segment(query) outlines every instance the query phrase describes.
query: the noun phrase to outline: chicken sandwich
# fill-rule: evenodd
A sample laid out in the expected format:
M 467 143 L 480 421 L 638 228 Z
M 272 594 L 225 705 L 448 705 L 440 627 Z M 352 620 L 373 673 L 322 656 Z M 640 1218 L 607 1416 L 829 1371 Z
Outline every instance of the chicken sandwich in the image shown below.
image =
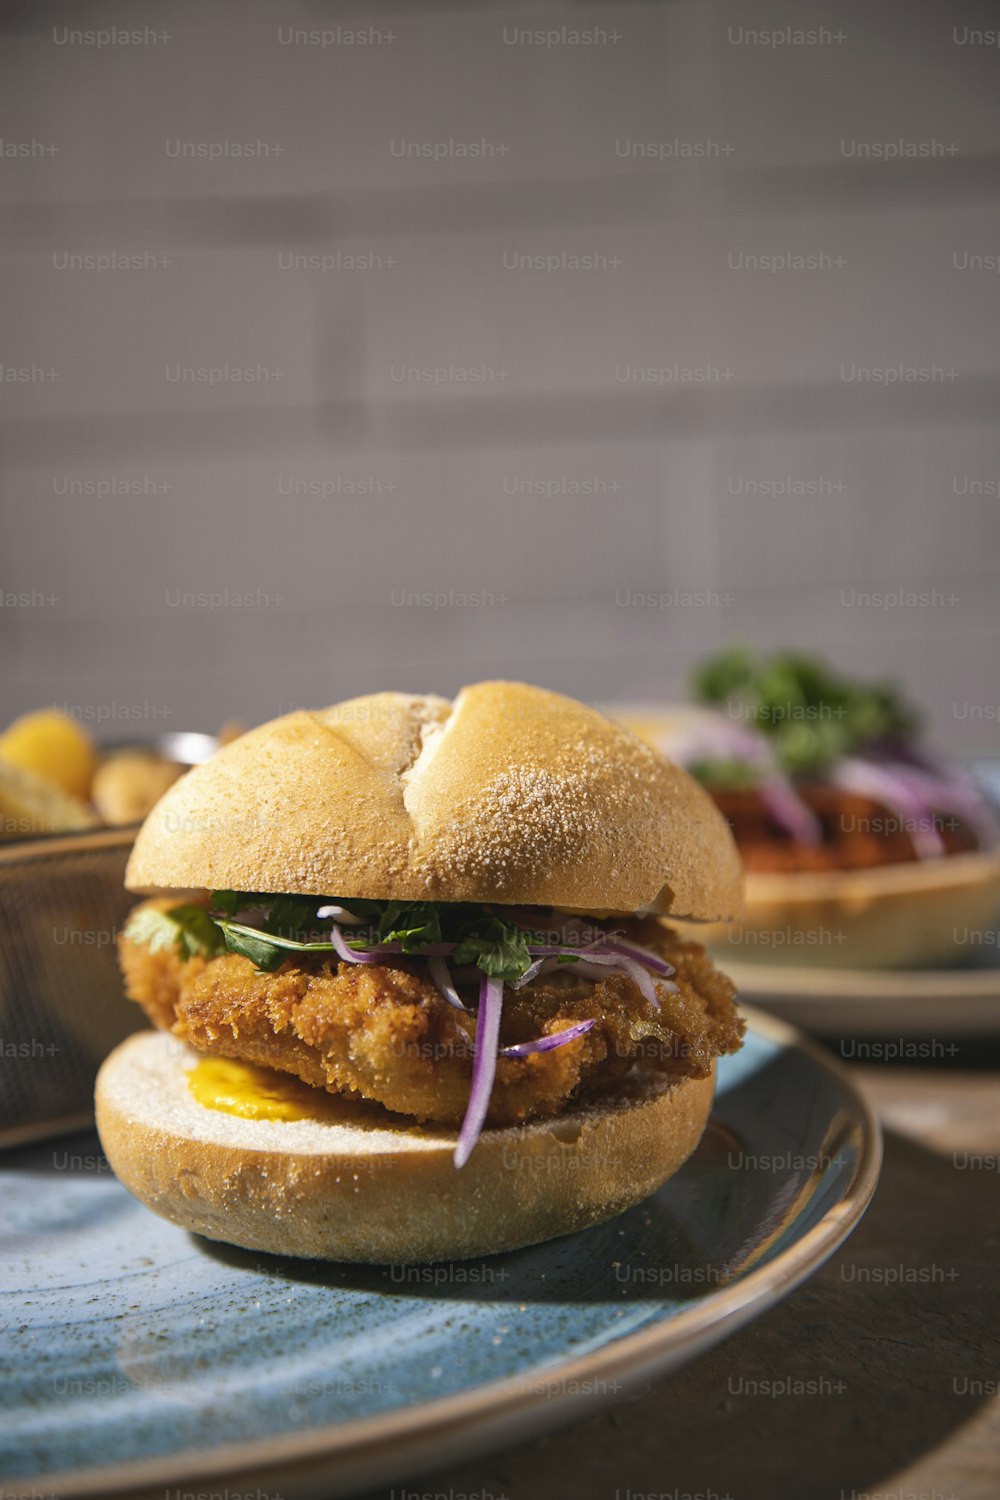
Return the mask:
M 740 909 L 740 861 L 724 820 L 703 788 L 624 728 L 577 702 L 528 685 L 491 681 L 464 689 L 455 700 L 384 692 L 316 712 L 296 711 L 246 734 L 171 786 L 144 823 L 127 869 L 127 887 L 150 897 L 134 911 L 119 944 L 127 991 L 157 1029 L 132 1036 L 106 1061 L 97 1083 L 97 1122 L 109 1162 L 125 1185 L 153 1210 L 197 1233 L 253 1249 L 353 1261 L 422 1261 L 497 1252 L 570 1232 L 613 1216 L 655 1191 L 697 1147 L 712 1104 L 716 1059 L 741 1045 L 732 987 L 697 943 L 681 940 L 660 917 L 724 921 Z

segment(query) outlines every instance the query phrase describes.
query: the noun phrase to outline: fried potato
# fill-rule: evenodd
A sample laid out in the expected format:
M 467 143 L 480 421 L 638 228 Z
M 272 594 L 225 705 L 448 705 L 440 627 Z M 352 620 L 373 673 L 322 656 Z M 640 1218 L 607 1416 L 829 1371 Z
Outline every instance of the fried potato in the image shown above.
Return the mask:
M 59 787 L 24 769 L 11 765 L 0 758 L 0 840 L 27 838 L 49 833 L 74 831 L 96 827 L 98 820 L 84 803 L 66 793 Z
M 68 796 L 84 801 L 89 797 L 92 778 L 97 764 L 97 752 L 89 733 L 74 719 L 54 709 L 45 709 L 28 713 L 15 720 L 0 737 L 0 760 L 49 782 Z
M 95 774 L 92 792 L 93 801 L 103 821 L 110 826 L 123 826 L 142 821 L 167 788 L 182 775 L 184 767 L 141 751 L 114 754 L 102 764 Z

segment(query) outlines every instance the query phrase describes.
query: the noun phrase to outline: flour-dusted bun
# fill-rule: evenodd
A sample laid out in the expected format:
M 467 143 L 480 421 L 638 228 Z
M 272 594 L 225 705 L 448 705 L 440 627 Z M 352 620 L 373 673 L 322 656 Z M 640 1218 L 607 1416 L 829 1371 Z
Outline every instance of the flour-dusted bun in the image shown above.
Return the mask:
M 968 956 L 968 934 L 994 930 L 1000 910 L 1000 851 L 992 850 L 866 868 L 825 872 L 747 873 L 744 918 L 731 928 L 712 925 L 689 934 L 708 944 L 723 967 L 729 961 L 850 968 L 907 968 L 960 962 Z
M 244 1248 L 284 1255 L 384 1264 L 483 1256 L 521 1247 L 598 1224 L 641 1201 L 675 1173 L 698 1145 L 712 1105 L 714 1075 L 702 1080 L 648 1081 L 552 1120 L 483 1132 L 468 1163 L 459 1171 L 453 1163 L 456 1132 L 413 1124 L 378 1109 L 333 1099 L 332 1108 L 343 1108 L 343 1123 L 329 1118 L 331 1096 L 322 1095 L 323 1118 L 292 1121 L 250 1120 L 204 1107 L 191 1095 L 186 1075 L 199 1056 L 170 1035 L 141 1032 L 117 1047 L 101 1068 L 96 1091 L 97 1124 L 104 1151 L 119 1180 L 151 1210 L 188 1230 Z
M 546 690 L 518 683 L 485 682 L 463 689 L 454 700 L 389 692 L 358 698 L 324 710 L 294 712 L 247 733 L 181 778 L 158 802 L 138 835 L 125 880 L 132 890 L 211 888 L 378 899 L 490 902 L 621 912 L 647 909 L 700 919 L 725 921 L 741 908 L 741 863 L 726 824 L 707 793 L 688 775 L 600 712 Z

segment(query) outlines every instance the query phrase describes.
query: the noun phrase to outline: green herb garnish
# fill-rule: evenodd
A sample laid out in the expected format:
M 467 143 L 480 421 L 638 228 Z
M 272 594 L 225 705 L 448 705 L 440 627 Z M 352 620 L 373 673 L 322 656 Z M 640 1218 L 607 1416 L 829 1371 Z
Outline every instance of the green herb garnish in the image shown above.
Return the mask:
M 183 958 L 198 955 L 212 957 L 227 950 L 248 958 L 260 971 L 273 972 L 294 953 L 335 954 L 333 942 L 317 938 L 328 921 L 317 917 L 317 909 L 328 904 L 341 905 L 365 922 L 365 927 L 342 927 L 343 937 L 348 946 L 358 951 L 398 942 L 403 954 L 419 956 L 431 945 L 454 944 L 452 963 L 478 967 L 487 977 L 515 981 L 533 962 L 528 947 L 533 935 L 491 910 L 467 903 L 393 902 L 214 891 L 209 908 L 185 904 L 163 911 L 157 908 L 140 909 L 130 920 L 125 932 L 133 941 L 148 943 L 153 950 L 174 946 Z M 261 909 L 264 914 L 253 926 L 235 920 L 239 913 Z
M 818 659 L 793 653 L 778 653 L 766 658 L 756 658 L 746 648 L 732 648 L 705 661 L 694 674 L 693 689 L 700 700 L 722 707 L 733 720 L 742 722 L 766 735 L 773 748 L 778 769 L 791 776 L 816 776 L 840 759 L 880 743 L 912 738 L 920 718 L 892 684 L 843 677 Z M 704 766 L 707 785 L 747 785 L 745 775 L 728 774 L 725 761 Z
M 530 935 L 524 930 L 491 915 L 485 922 L 473 919 L 468 934 L 460 940 L 452 956 L 453 962 L 458 965 L 475 964 L 490 978 L 514 981 L 532 964 L 529 946 Z
M 744 789 L 756 786 L 760 779 L 760 768 L 754 763 L 732 759 L 715 758 L 693 761 L 687 767 L 690 773 L 705 786 L 732 789 Z
M 130 917 L 123 934 L 133 942 L 147 944 L 153 952 L 174 947 L 183 959 L 194 956 L 213 957 L 225 949 L 225 941 L 219 927 L 204 907 L 193 904 L 181 904 L 165 910 L 153 907 L 140 908 Z

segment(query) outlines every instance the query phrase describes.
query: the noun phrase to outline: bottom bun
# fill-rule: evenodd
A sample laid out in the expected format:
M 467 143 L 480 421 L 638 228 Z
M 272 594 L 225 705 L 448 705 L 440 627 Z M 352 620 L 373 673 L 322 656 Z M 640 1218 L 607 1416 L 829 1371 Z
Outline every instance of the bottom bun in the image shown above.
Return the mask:
M 458 1171 L 451 1161 L 457 1133 L 433 1126 L 422 1127 L 375 1107 L 343 1100 L 343 1119 L 333 1118 L 280 1121 L 247 1119 L 204 1107 L 190 1094 L 186 1074 L 200 1056 L 165 1032 L 133 1035 L 108 1056 L 95 1086 L 97 1125 L 104 1151 L 119 1180 L 146 1206 L 177 1225 L 218 1241 L 273 1254 L 379 1264 L 430 1261 L 488 1255 L 544 1241 L 607 1220 L 646 1198 L 678 1170 L 698 1145 L 711 1111 L 715 1079 L 645 1079 L 609 1098 L 548 1121 L 484 1131 L 468 1163 Z
M 970 945 L 995 926 L 1000 895 L 1000 852 L 988 851 L 853 870 L 747 874 L 745 910 L 742 920 L 731 925 L 670 923 L 685 935 L 706 944 L 723 966 L 727 961 L 848 968 L 899 968 L 961 963 L 970 956 Z

